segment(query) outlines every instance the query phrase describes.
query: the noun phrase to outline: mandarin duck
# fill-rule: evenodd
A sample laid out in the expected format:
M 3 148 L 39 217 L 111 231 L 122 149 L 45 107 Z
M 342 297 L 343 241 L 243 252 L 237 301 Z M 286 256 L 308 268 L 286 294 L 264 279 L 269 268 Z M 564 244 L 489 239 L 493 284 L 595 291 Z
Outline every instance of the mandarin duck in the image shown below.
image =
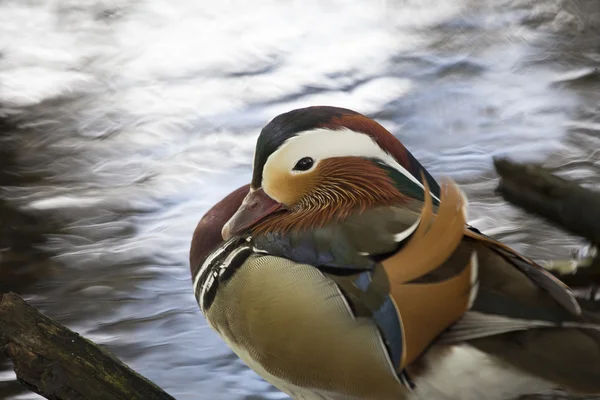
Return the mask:
M 587 394 L 600 394 L 600 318 L 580 305 L 568 287 L 534 262 L 466 224 L 466 198 L 451 180 L 439 184 L 392 134 L 375 121 L 348 109 L 321 106 L 299 109 L 277 116 L 263 128 L 257 140 L 251 184 L 237 189 L 214 206 L 199 222 L 191 244 L 190 259 L 194 293 L 207 322 L 236 354 L 259 375 L 294 399 L 421 399 L 502 400 L 551 389 Z

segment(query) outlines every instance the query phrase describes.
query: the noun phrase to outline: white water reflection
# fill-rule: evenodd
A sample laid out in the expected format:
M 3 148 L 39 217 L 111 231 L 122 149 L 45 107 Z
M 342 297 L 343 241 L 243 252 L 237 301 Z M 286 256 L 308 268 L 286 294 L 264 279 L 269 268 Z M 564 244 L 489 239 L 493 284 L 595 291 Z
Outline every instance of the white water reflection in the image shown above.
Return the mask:
M 565 164 L 560 171 L 597 186 L 600 166 L 590 146 L 600 147 L 597 121 L 588 115 L 599 105 L 597 92 L 570 84 L 594 72 L 582 55 L 594 60 L 592 46 L 561 52 L 561 35 L 577 25 L 577 19 L 557 1 L 390 0 L 386 1 L 170 1 L 164 0 L 0 1 L 0 113 L 19 125 L 3 137 L 18 148 L 16 171 L 24 177 L 44 176 L 2 188 L 1 197 L 40 218 L 57 220 L 62 229 L 46 231 L 47 241 L 38 247 L 50 251 L 59 267 L 33 289 L 30 299 L 46 313 L 114 351 L 119 357 L 179 399 L 248 399 L 284 397 L 244 367 L 205 324 L 193 299 L 187 261 L 190 236 L 203 212 L 228 192 L 248 181 L 255 139 L 262 125 L 279 113 L 305 105 L 326 104 L 348 107 L 373 116 L 394 132 L 436 176 L 449 175 L 463 183 L 471 201 L 471 215 L 477 225 L 536 257 L 576 248 L 579 242 L 508 206 L 493 194 L 491 156 L 508 154 L 519 159 Z M 581 158 L 588 162 L 574 166 L 567 164 Z

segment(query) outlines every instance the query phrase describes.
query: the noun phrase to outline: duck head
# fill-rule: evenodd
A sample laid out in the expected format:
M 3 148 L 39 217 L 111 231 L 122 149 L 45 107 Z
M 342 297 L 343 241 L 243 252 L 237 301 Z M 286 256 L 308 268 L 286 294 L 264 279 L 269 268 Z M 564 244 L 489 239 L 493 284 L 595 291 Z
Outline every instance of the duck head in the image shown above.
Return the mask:
M 423 185 L 421 181 L 421 171 L 426 177 L 435 203 L 440 199 L 439 185 L 394 135 L 377 122 L 351 110 L 325 106 L 315 106 L 291 111 L 277 116 L 263 128 L 258 138 L 255 152 L 252 181 L 249 190 L 240 207 L 223 228 L 222 233 L 224 239 L 248 230 L 255 234 L 270 232 L 316 228 L 345 217 L 351 212 L 377 206 L 400 205 L 414 200 L 423 201 Z

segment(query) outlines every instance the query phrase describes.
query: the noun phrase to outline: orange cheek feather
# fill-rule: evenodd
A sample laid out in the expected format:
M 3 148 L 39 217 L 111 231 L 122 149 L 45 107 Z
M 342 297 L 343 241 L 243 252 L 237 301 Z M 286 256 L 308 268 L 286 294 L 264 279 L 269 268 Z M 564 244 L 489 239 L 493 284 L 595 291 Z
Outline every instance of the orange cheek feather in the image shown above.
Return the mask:
M 320 178 L 317 171 L 299 174 L 294 174 L 286 170 L 280 169 L 269 173 L 267 181 L 269 186 L 265 186 L 265 191 L 275 199 L 289 208 L 293 208 L 299 201 L 315 189 Z
M 293 174 L 286 171 L 269 172 L 268 185 L 266 189 L 276 200 L 282 202 L 290 209 L 286 212 L 276 214 L 264 220 L 252 229 L 254 233 L 283 232 L 290 230 L 303 230 L 320 227 L 337 219 L 343 219 L 353 212 L 376 206 L 397 205 L 404 204 L 408 200 L 395 187 L 392 180 L 384 170 L 378 167 L 372 162 L 359 157 L 338 157 L 320 161 L 313 173 Z

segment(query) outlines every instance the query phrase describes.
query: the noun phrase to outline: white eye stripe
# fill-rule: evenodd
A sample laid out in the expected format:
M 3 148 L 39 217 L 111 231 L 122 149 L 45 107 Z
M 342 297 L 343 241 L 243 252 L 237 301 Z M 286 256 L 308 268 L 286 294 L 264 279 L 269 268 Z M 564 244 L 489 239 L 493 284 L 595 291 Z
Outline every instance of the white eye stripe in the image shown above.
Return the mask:
M 369 135 L 346 128 L 333 130 L 323 128 L 319 128 L 302 132 L 286 140 L 281 147 L 268 157 L 263 168 L 263 188 L 267 194 L 271 195 L 269 186 L 270 176 L 276 174 L 280 171 L 286 171 L 300 173 L 305 171 L 293 171 L 294 165 L 301 159 L 305 157 L 311 157 L 314 161 L 313 169 L 321 160 L 334 157 L 351 157 L 351 156 L 377 159 L 401 173 L 420 187 L 424 188 L 421 182 L 411 174 L 392 156 L 381 148 Z M 432 197 L 439 201 L 438 197 L 432 193 Z

